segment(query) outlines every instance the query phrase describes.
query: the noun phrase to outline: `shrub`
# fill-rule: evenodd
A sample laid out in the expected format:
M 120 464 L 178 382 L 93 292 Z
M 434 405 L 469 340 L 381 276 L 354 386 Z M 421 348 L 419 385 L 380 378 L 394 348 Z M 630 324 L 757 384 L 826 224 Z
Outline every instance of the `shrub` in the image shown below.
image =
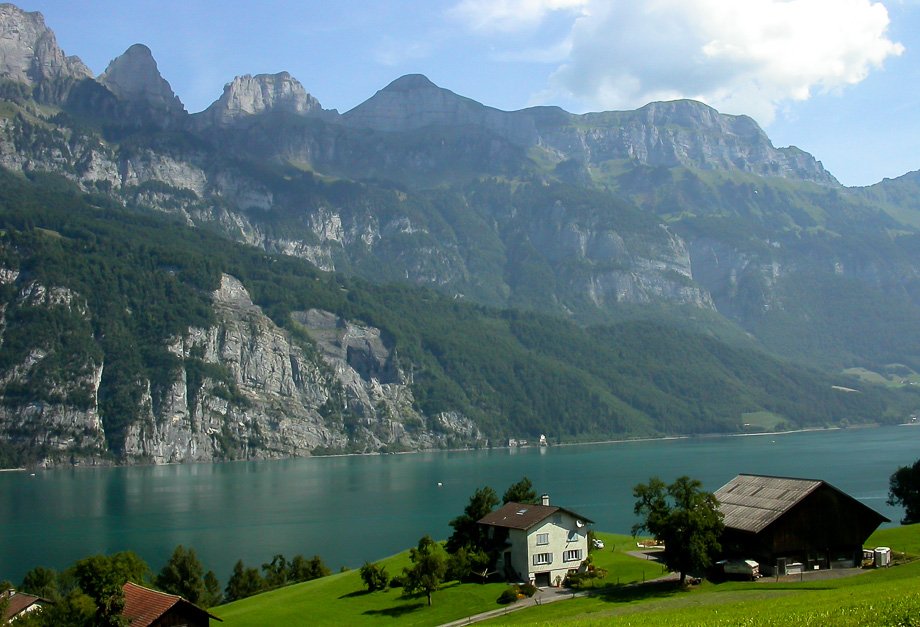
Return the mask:
M 502 592 L 498 599 L 498 603 L 507 604 L 515 602 L 519 599 L 519 592 L 517 587 L 513 585 L 510 585 Z
M 385 588 L 389 579 L 385 567 L 379 564 L 366 562 L 360 569 L 359 572 L 361 578 L 369 592 L 380 590 Z
M 534 584 L 526 583 L 518 586 L 519 593 L 524 595 L 528 597 L 533 597 L 536 593 L 538 589 Z

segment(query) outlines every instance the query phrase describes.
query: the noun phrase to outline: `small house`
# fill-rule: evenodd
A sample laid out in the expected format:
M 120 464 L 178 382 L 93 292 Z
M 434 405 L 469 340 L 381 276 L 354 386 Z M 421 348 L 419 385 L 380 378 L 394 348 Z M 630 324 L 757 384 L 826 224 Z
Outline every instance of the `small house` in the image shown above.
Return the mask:
M 725 529 L 721 541 L 724 558 L 756 559 L 765 575 L 788 574 L 811 570 L 857 567 L 862 563 L 863 545 L 880 524 L 889 520 L 879 513 L 826 482 L 819 480 L 740 474 L 714 493 L 723 512 Z
M 179 596 L 168 594 L 145 588 L 131 582 L 126 582 L 123 587 L 125 595 L 125 607 L 122 615 L 127 619 L 129 627 L 208 627 L 210 619 L 222 621 L 203 609 Z
M 487 527 L 489 536 L 498 548 L 498 552 L 495 569 L 511 580 L 527 582 L 540 586 L 560 585 L 569 572 L 582 570 L 584 561 L 588 555 L 587 525 L 594 522 L 565 508 L 550 505 L 548 496 L 544 494 L 539 504 L 508 503 L 477 522 Z
M 52 603 L 51 601 L 35 595 L 20 592 L 11 589 L 0 593 L 0 599 L 4 599 L 8 600 L 9 604 L 0 619 L 0 624 L 12 623 L 16 619 L 26 615 L 34 611 L 40 611 L 44 607 Z

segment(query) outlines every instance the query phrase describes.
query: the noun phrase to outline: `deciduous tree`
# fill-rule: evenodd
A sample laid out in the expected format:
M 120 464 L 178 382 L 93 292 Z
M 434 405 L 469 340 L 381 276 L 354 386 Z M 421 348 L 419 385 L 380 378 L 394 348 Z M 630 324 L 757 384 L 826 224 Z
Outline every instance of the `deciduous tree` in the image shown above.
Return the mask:
M 680 572 L 680 582 L 682 586 L 687 573 L 693 570 L 706 568 L 711 564 L 713 556 L 721 549 L 719 542 L 724 526 L 718 502 L 713 494 L 703 491 L 701 482 L 682 475 L 673 483 L 667 486 L 657 477 L 651 478 L 648 484 L 638 484 L 632 491 L 637 500 L 633 511 L 642 521 L 633 526 L 633 536 L 645 531 L 664 542 L 664 561 L 669 570 Z
M 920 458 L 910 466 L 900 467 L 891 476 L 889 482 L 889 491 L 887 503 L 892 506 L 903 506 L 906 514 L 900 523 L 904 525 L 920 522 Z
M 20 589 L 23 592 L 41 597 L 53 601 L 58 601 L 61 597 L 57 572 L 53 569 L 49 569 L 41 567 L 34 567 L 25 574 Z
M 385 567 L 377 563 L 371 563 L 367 562 L 359 569 L 359 574 L 369 592 L 385 589 L 389 580 L 387 571 Z
M 315 579 L 327 576 L 331 574 L 331 570 L 324 564 L 322 559 L 319 555 L 315 555 L 308 560 L 299 554 L 293 558 L 290 564 L 290 570 L 289 581 L 296 583 Z
M 413 567 L 404 569 L 405 579 L 405 590 L 410 593 L 417 591 L 422 591 L 426 593 L 429 607 L 431 603 L 431 594 L 438 589 L 446 574 L 446 567 L 444 559 L 440 552 L 438 545 L 427 535 L 420 539 L 418 547 L 410 550 L 410 557 L 413 563 Z

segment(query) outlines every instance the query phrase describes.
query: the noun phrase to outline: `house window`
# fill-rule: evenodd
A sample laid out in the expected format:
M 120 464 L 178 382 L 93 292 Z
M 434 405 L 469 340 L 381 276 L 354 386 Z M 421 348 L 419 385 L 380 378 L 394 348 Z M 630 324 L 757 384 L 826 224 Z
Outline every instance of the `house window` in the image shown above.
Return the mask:
M 545 545 L 549 544 L 549 533 L 540 533 L 536 535 L 536 545 Z
M 552 553 L 542 553 L 538 554 L 535 554 L 533 558 L 533 565 L 547 565 L 552 564 Z
M 574 530 L 572 530 L 568 532 L 567 538 L 567 542 L 574 542 L 578 540 L 578 532 Z
M 583 551 L 580 549 L 576 550 L 567 550 L 563 552 L 563 557 L 564 562 L 579 561 L 583 560 Z
M 554 514 L 553 519 L 554 524 L 559 525 L 563 524 L 562 523 L 562 515 L 560 514 Z

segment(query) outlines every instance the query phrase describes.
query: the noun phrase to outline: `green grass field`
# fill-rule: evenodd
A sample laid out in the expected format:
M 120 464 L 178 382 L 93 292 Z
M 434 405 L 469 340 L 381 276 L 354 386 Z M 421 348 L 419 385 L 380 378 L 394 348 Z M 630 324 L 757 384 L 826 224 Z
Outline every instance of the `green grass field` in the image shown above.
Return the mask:
M 482 585 L 450 582 L 433 594 L 431 607 L 427 607 L 427 597 L 423 594 L 405 596 L 401 588 L 367 593 L 358 572 L 354 570 L 283 588 L 214 608 L 211 612 L 222 619 L 227 627 L 314 625 L 388 625 L 396 623 L 407 626 L 422 625 L 434 625 L 501 607 L 496 601 L 506 585 L 500 582 Z M 379 562 L 384 564 L 390 577 L 401 574 L 403 567 L 411 565 L 408 551 Z
M 916 585 L 920 580 L 920 560 L 909 564 L 876 571 L 868 571 L 849 578 L 803 582 L 728 582 L 717 584 L 706 582 L 692 590 L 680 591 L 672 582 L 628 588 L 614 588 L 592 597 L 574 599 L 525 610 L 484 623 L 492 625 L 539 625 L 565 623 L 580 627 L 599 625 L 627 625 L 639 627 L 659 627 L 677 625 L 693 627 L 762 626 L 813 626 L 850 627 L 858 625 L 920 626 L 920 594 Z M 916 556 L 920 546 L 920 525 L 879 530 L 868 540 L 867 546 L 890 546 L 895 552 L 906 551 Z
M 537 625 L 567 623 L 579 626 L 605 625 L 726 627 L 735 625 L 851 627 L 857 625 L 893 625 L 920 626 L 920 561 L 845 578 L 822 581 L 707 582 L 688 590 L 679 590 L 673 582 L 648 582 L 664 574 L 659 563 L 630 556 L 626 552 L 636 550 L 635 538 L 600 533 L 596 536 L 605 542 L 605 548 L 592 553 L 595 565 L 608 571 L 606 578 L 593 581 L 592 596 L 564 600 L 507 614 L 481 624 L 504 625 Z M 212 609 L 227 627 L 311 625 L 437 625 L 503 607 L 496 602 L 506 585 L 450 582 L 433 594 L 433 605 L 429 608 L 424 594 L 405 596 L 400 588 L 367 594 L 356 570 L 292 586 Z M 896 552 L 920 555 L 920 525 L 879 530 L 868 540 L 867 546 L 889 546 Z M 410 563 L 407 551 L 382 561 L 392 578 Z
M 774 431 L 777 426 L 786 420 L 783 416 L 767 411 L 758 411 L 760 412 L 742 413 L 742 419 L 744 430 L 750 432 L 759 432 Z

